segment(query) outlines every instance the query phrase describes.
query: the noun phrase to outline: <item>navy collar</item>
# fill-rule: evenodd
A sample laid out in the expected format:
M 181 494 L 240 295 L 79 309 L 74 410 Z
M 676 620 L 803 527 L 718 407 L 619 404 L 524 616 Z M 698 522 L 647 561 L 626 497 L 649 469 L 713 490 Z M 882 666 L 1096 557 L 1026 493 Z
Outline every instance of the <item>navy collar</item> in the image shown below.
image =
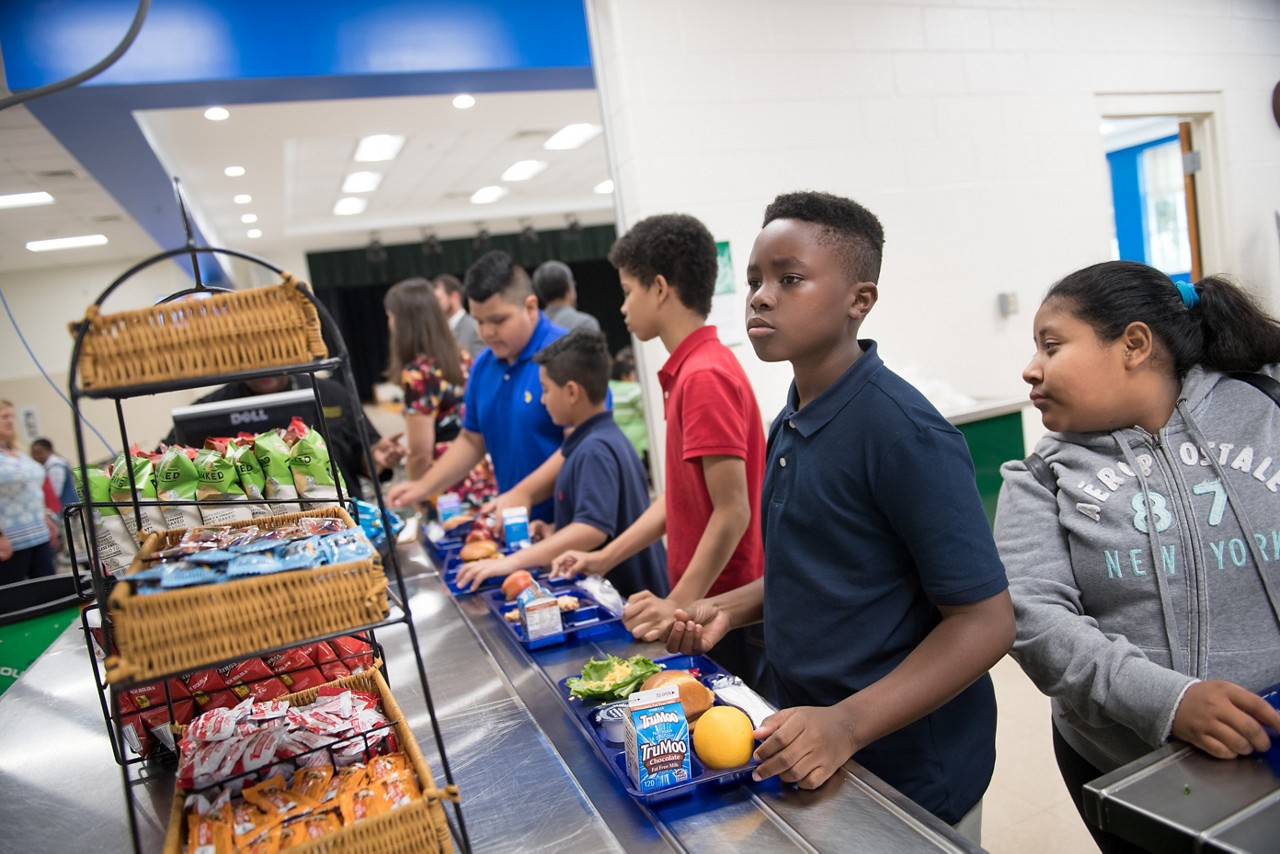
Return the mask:
M 606 410 L 590 417 L 576 426 L 571 433 L 564 441 L 562 445 L 562 455 L 566 457 L 570 455 L 577 445 L 582 443 L 586 437 L 600 428 L 605 420 L 613 421 L 613 413 Z
M 876 341 L 869 339 L 859 339 L 858 343 L 864 353 L 838 379 L 803 408 L 799 408 L 798 393 L 793 379 L 789 389 L 782 417 L 791 422 L 795 429 L 807 438 L 821 429 L 850 402 L 883 366 L 883 360 L 879 357 Z

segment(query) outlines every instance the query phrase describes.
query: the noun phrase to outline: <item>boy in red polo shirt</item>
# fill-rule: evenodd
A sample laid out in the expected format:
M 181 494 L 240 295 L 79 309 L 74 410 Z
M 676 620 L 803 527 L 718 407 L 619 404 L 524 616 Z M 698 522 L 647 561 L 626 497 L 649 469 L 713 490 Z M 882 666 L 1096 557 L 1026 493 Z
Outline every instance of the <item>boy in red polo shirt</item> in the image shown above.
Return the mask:
M 714 327 L 706 325 L 717 275 L 717 251 L 712 235 L 699 220 L 687 215 L 659 215 L 642 220 L 614 244 L 608 258 L 618 270 L 625 296 L 622 309 L 628 329 L 643 342 L 659 336 L 671 356 L 658 374 L 663 391 L 666 422 L 666 490 L 633 525 L 604 547 L 594 552 L 568 551 L 553 562 L 552 575 L 602 574 L 666 534 L 671 592 L 665 599 L 645 590 L 631 596 L 623 613 L 624 624 L 639 640 L 652 641 L 667 637 L 676 611 L 698 599 L 744 586 L 763 575 L 763 553 L 758 514 L 765 458 L 763 422 L 753 391 L 737 358 L 719 340 Z M 756 627 L 750 640 L 745 630 L 734 631 L 729 644 L 717 643 L 715 657 L 720 664 L 753 684 L 759 675 L 763 645 Z

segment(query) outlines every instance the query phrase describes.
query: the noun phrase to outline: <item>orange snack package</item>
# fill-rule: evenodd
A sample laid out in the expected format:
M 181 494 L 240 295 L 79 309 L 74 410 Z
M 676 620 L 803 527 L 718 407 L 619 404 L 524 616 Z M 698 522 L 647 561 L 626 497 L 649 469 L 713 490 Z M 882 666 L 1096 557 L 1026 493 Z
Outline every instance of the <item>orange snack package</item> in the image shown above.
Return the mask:
M 384 787 L 377 783 L 370 783 L 358 789 L 349 790 L 339 794 L 339 802 L 344 826 L 363 820 L 375 817 L 389 811 L 390 805 L 386 798 Z
M 238 844 L 240 854 L 276 854 L 280 849 L 281 830 L 279 826 L 274 826 L 247 844 Z
M 285 820 L 315 807 L 315 802 L 286 788 L 283 774 L 276 774 L 264 782 L 243 791 L 243 798 L 260 808 L 270 816 Z
M 372 758 L 367 765 L 369 780 L 379 780 L 393 773 L 400 772 L 412 771 L 410 764 L 406 755 L 402 753 L 392 753 Z
M 383 778 L 378 782 L 383 786 L 390 809 L 397 809 L 407 805 L 421 796 L 415 774 L 410 771 L 407 772 L 394 772 Z
M 330 765 L 319 765 L 299 768 L 294 775 L 292 790 L 316 804 L 320 804 L 324 800 L 325 794 L 334 775 L 334 767 Z
M 229 805 L 224 805 L 203 815 L 195 813 L 188 814 L 188 841 L 186 850 L 187 854 L 230 854 L 234 849 L 234 844 Z
M 245 847 L 266 834 L 266 832 L 279 825 L 281 819 L 277 816 L 272 816 L 258 806 L 248 801 L 237 801 L 232 807 L 232 822 L 235 844 L 239 847 Z

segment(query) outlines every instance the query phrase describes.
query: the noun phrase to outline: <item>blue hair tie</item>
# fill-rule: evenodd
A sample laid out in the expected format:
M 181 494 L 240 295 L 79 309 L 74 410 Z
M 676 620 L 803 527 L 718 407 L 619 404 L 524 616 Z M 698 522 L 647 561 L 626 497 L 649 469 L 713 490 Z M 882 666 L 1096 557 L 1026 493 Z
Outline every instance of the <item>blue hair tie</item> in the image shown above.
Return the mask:
M 1175 281 L 1174 284 L 1177 289 L 1186 308 L 1191 309 L 1197 306 L 1200 300 L 1200 296 L 1194 285 L 1179 281 Z

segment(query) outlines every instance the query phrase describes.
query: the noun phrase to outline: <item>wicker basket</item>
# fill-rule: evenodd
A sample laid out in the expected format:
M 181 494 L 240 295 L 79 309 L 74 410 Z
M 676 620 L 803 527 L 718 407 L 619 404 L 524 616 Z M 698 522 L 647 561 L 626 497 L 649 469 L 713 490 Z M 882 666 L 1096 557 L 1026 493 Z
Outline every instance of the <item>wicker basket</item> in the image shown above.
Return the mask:
M 83 323 L 87 326 L 79 358 L 80 383 L 85 391 L 100 391 L 167 381 L 217 377 L 236 372 L 304 364 L 328 357 L 316 309 L 295 277 L 285 272 L 279 285 L 221 293 L 205 299 L 167 302 L 145 308 L 104 315 L 96 305 L 89 308 Z
M 198 669 L 213 662 L 246 657 L 263 650 L 298 643 L 382 620 L 389 614 L 386 577 L 379 557 L 369 559 L 143 595 L 132 592 L 126 575 L 109 596 L 108 611 L 117 653 L 105 659 L 106 679 L 112 683 L 143 681 Z M 231 527 L 282 527 L 305 517 L 338 517 L 350 528 L 355 524 L 345 510 L 336 506 L 233 523 Z M 171 530 L 149 534 L 129 570 L 130 574 L 144 567 L 156 552 L 178 544 L 186 530 Z
M 337 854 L 397 854 L 407 852 L 452 852 L 453 846 L 442 803 L 445 799 L 457 802 L 459 798 L 457 787 L 436 788 L 431 770 L 385 680 L 376 668 L 366 672 L 343 678 L 329 684 L 378 694 L 384 715 L 393 723 L 400 749 L 408 756 L 418 777 L 423 798 L 396 810 L 344 827 L 309 844 L 289 851 Z M 179 787 L 175 793 L 163 850 L 164 854 L 181 854 L 186 848 L 187 824 L 183 804 L 187 793 Z M 304 705 L 313 702 L 319 693 L 317 688 L 286 696 L 291 705 Z

